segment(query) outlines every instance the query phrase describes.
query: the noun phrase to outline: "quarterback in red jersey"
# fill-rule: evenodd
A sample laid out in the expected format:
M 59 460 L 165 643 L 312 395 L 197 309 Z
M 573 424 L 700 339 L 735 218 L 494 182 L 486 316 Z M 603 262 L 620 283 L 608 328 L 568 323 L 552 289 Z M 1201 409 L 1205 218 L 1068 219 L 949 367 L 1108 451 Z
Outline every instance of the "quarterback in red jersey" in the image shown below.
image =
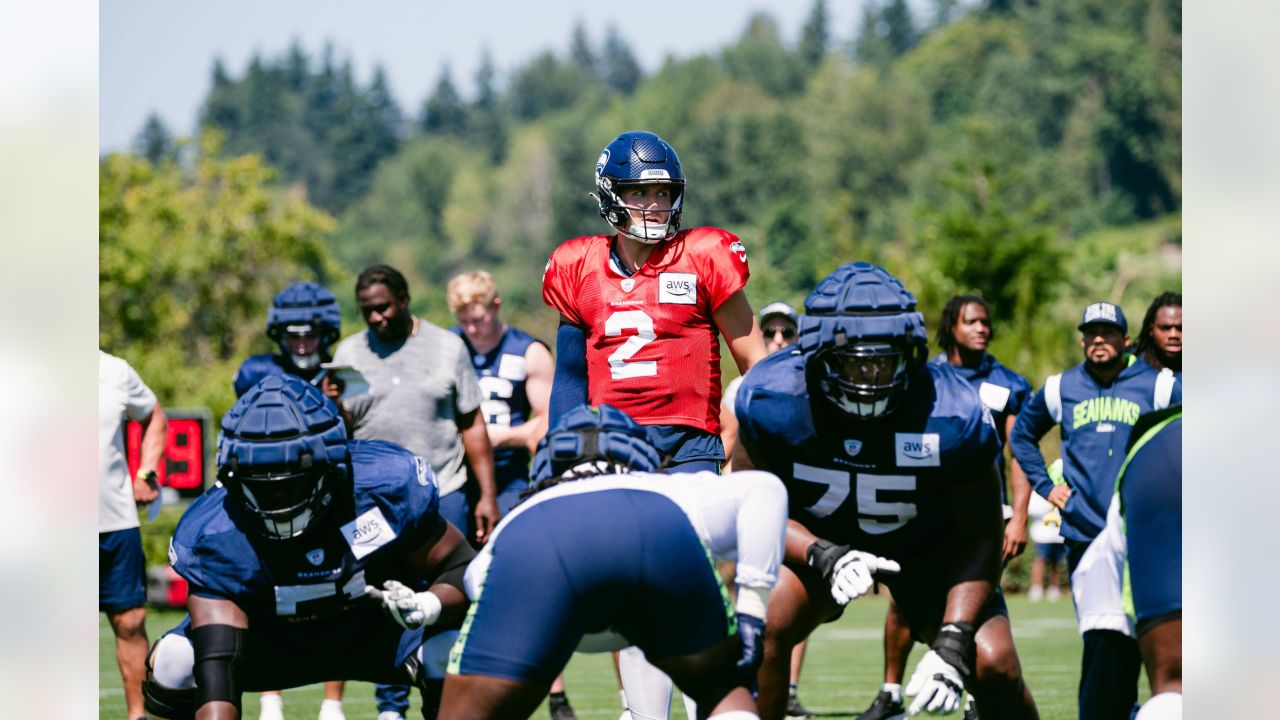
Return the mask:
M 550 421 L 554 422 L 560 409 L 584 402 L 615 405 L 649 428 L 655 444 L 669 459 L 668 469 L 686 471 L 718 468 L 725 455 L 718 436 L 721 391 L 719 337 L 723 335 L 741 373 L 765 355 L 763 339 L 743 289 L 749 275 L 746 249 L 734 234 L 718 228 L 679 229 L 685 182 L 679 159 L 671 146 L 652 132 L 634 131 L 617 136 L 602 152 L 595 169 L 599 213 L 617 230 L 616 234 L 581 237 L 564 243 L 553 252 L 543 277 L 543 300 L 561 314 Z

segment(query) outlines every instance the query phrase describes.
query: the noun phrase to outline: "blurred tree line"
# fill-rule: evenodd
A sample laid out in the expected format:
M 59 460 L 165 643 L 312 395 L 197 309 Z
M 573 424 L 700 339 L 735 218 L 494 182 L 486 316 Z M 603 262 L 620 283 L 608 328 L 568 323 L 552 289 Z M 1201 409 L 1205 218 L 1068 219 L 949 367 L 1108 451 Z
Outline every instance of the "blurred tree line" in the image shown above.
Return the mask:
M 952 293 L 977 293 L 991 301 L 1000 333 L 992 351 L 1038 384 L 1045 375 L 1080 359 L 1074 328 L 1081 306 L 1095 298 L 1120 302 L 1137 319 L 1158 291 L 1181 287 L 1181 0 L 991 0 L 976 6 L 936 0 L 931 17 L 916 17 L 906 0 L 872 0 L 855 28 L 831 28 L 825 0 L 816 0 L 798 37 L 786 39 L 768 14 L 756 14 L 729 46 L 667 61 L 646 75 L 616 29 L 596 41 L 578 26 L 560 52 L 547 51 L 504 73 L 484 54 L 468 98 L 446 67 L 413 118 L 396 105 L 380 69 L 364 87 L 329 47 L 317 61 L 296 45 L 279 58 L 254 58 L 238 78 L 216 61 L 199 129 L 222 141 L 182 144 L 154 117 L 139 133 L 134 153 L 102 159 L 102 346 L 133 361 L 159 354 L 181 402 L 225 410 L 231 371 L 244 355 L 269 349 L 260 327 L 272 291 L 297 278 L 329 282 L 348 312 L 346 333 L 360 328 L 349 279 L 365 265 L 386 261 L 406 272 L 418 314 L 451 325 L 442 290 L 453 273 L 479 267 L 492 271 L 501 285 L 506 319 L 550 340 L 557 318 L 540 303 L 540 277 L 548 254 L 562 240 L 607 230 L 591 199 L 592 169 L 600 149 L 623 129 L 652 129 L 678 148 L 688 177 L 684 226 L 719 225 L 741 235 L 751 254 L 753 307 L 780 297 L 798 305 L 817 280 L 843 261 L 863 259 L 883 264 L 917 293 L 930 322 Z M 262 212 L 248 214 L 226 207 L 230 168 Z M 164 263 L 181 265 L 184 274 L 149 283 Z

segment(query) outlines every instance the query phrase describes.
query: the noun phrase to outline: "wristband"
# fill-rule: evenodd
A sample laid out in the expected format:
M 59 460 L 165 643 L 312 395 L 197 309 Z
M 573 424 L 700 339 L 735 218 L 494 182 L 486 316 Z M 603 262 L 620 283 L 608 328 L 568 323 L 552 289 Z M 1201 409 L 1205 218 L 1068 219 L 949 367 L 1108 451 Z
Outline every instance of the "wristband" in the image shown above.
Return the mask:
M 971 624 L 964 622 L 948 622 L 939 629 L 931 649 L 941 658 L 957 670 L 965 680 L 971 677 L 976 654 L 975 631 Z

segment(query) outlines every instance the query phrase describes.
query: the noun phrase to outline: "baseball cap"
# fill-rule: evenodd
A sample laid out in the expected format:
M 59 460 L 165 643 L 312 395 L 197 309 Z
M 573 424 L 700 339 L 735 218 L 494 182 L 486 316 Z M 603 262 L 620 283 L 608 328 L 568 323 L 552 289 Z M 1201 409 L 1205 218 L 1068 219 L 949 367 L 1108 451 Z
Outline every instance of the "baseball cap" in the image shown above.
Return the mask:
M 1121 308 L 1117 305 L 1106 302 L 1096 302 L 1087 306 L 1082 313 L 1082 318 L 1078 328 L 1082 330 L 1088 324 L 1109 324 L 1120 328 L 1122 332 L 1127 332 L 1127 321 Z
M 783 301 L 776 301 L 768 304 L 760 311 L 759 318 L 762 326 L 769 316 L 781 315 L 786 317 L 798 325 L 799 316 L 795 308 Z

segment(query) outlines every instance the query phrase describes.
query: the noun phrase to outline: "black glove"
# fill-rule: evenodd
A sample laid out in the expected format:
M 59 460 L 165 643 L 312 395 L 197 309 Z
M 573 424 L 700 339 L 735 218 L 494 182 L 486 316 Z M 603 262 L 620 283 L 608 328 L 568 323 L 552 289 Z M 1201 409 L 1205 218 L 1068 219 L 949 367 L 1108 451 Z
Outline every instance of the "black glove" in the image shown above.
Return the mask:
M 831 583 L 835 565 L 838 560 L 851 551 L 851 547 L 843 545 L 837 545 L 826 540 L 818 539 L 808 549 L 806 553 L 807 564 L 819 571 L 824 579 Z

